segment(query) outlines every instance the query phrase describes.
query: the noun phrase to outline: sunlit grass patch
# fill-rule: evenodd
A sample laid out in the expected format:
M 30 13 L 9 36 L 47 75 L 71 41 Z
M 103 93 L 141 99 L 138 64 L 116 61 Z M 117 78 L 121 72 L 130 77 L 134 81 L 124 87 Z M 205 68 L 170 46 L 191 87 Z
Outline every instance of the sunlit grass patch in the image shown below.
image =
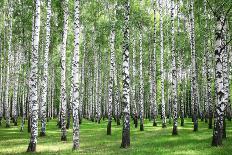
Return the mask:
M 107 121 L 103 121 L 99 124 L 85 120 L 84 120 L 80 127 L 80 150 L 73 152 L 72 149 L 72 125 L 68 131 L 68 142 L 60 142 L 60 129 L 56 126 L 57 122 L 55 119 L 47 123 L 47 137 L 38 137 L 37 152 L 34 154 L 60 154 L 64 155 L 77 154 L 87 154 L 104 155 L 125 154 L 146 155 L 150 154 L 167 155 L 187 155 L 185 154 L 196 155 L 200 154 L 207 155 L 224 155 L 231 154 L 232 150 L 232 140 L 231 135 L 232 129 L 231 122 L 227 122 L 227 139 L 223 141 L 223 146 L 217 148 L 211 147 L 212 129 L 208 129 L 208 125 L 203 122 L 199 122 L 199 132 L 193 132 L 193 128 L 191 120 L 187 119 L 184 127 L 178 127 L 178 131 L 179 135 L 175 136 L 172 136 L 172 124 L 168 124 L 167 128 L 162 129 L 160 120 L 157 127 L 153 127 L 151 122 L 145 119 L 145 125 L 144 127 L 145 131 L 139 131 L 139 128 L 135 129 L 133 124 L 131 124 L 131 147 L 127 149 L 120 149 L 121 139 L 121 134 L 122 126 L 117 126 L 114 121 L 112 125 L 112 135 L 107 137 L 106 132 Z M 6 130 L 4 122 L 0 128 L 0 154 L 20 154 L 24 155 L 30 153 L 25 153 L 28 145 L 30 135 L 27 131 L 27 126 L 25 126 L 24 132 L 19 132 L 20 126 L 16 127 L 13 126 Z

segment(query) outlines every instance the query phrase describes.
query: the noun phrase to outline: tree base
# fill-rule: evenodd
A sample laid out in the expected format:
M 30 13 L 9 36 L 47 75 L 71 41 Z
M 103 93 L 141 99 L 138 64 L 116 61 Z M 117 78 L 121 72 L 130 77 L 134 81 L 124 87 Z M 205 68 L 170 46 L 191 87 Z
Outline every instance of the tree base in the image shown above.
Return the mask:
M 40 132 L 40 137 L 45 137 L 46 135 L 46 133 L 44 132 Z
M 126 149 L 130 147 L 130 135 L 129 130 L 127 130 L 123 129 L 122 139 L 121 148 L 122 148 Z
M 18 126 L 17 121 L 17 119 L 14 123 L 14 126 Z
M 140 124 L 140 131 L 144 131 L 144 125 L 142 124 Z
M 67 141 L 67 136 L 66 135 L 62 135 L 61 137 L 61 141 Z
M 107 127 L 107 135 L 111 135 L 111 122 L 109 120 Z
M 181 120 L 181 125 L 183 128 L 184 124 L 184 120 Z
M 213 146 L 218 147 L 216 146 L 221 146 L 222 145 L 222 141 L 218 139 L 220 138 L 213 136 L 212 145 Z
M 139 127 L 138 126 L 138 117 L 136 115 L 134 119 L 135 128 Z
M 10 128 L 10 125 L 8 124 L 6 124 L 6 128 Z
M 208 123 L 208 118 L 205 118 L 205 123 Z
M 167 127 L 166 124 L 163 123 L 162 126 L 162 128 L 166 128 Z
M 196 124 L 194 124 L 194 129 L 193 130 L 194 132 L 198 131 L 198 125 Z
M 173 127 L 172 135 L 178 135 L 177 127 Z
M 20 130 L 20 132 L 23 132 L 23 127 L 21 127 Z
M 69 121 L 66 125 L 66 126 L 67 131 L 70 127 L 70 125 Z
M 120 126 L 120 119 L 118 117 L 117 122 L 117 126 Z
M 72 150 L 75 151 L 79 149 L 79 146 L 73 146 Z
M 27 152 L 35 152 L 36 150 L 36 143 L 34 143 L 30 142 L 28 147 Z
M 153 126 L 157 126 L 157 125 L 156 121 L 153 121 Z

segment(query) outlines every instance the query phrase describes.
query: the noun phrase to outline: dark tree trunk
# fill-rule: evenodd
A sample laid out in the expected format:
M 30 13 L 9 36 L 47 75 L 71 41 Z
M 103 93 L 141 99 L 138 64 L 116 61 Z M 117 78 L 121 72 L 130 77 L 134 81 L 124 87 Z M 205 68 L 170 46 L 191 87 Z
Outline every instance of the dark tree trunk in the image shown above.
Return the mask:
M 109 121 L 107 127 L 107 135 L 111 135 L 111 122 L 113 121 Z
M 27 152 L 35 152 L 36 150 L 36 143 L 34 143 L 30 142 L 28 147 Z
M 135 128 L 139 127 L 138 126 L 138 118 L 137 114 L 135 114 L 134 119 Z

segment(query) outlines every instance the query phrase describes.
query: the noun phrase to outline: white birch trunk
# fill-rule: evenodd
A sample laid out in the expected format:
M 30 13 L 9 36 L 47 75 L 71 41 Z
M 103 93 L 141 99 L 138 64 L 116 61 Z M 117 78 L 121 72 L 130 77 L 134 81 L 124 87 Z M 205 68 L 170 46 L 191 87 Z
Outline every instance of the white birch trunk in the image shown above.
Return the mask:
M 30 142 L 28 147 L 27 152 L 35 152 L 36 150 L 37 139 L 38 133 L 38 104 L 37 87 L 38 69 L 38 55 L 39 41 L 40 23 L 40 0 L 36 0 L 35 3 L 35 16 L 34 27 L 33 44 L 32 49 L 33 47 L 33 52 L 31 56 L 31 68 L 29 84 L 29 93 L 30 99 L 29 97 L 29 102 L 31 109 L 31 135 Z
M 67 109 L 66 88 L 66 45 L 68 33 L 68 21 L 69 13 L 68 4 L 68 0 L 65 0 L 63 4 L 64 6 L 64 14 L 63 34 L 62 38 L 63 37 L 61 48 L 60 51 L 61 49 L 60 55 L 61 53 L 61 94 L 60 98 L 61 102 L 61 141 L 67 141 L 66 123 L 66 113 Z
M 80 29 L 79 14 L 79 10 L 80 0 L 75 0 L 74 7 L 74 47 L 74 53 L 72 65 L 73 73 L 73 87 L 72 96 L 73 116 L 73 150 L 74 150 L 78 149 L 80 145 L 79 142 L 79 113 L 78 115 L 79 109 L 79 104 L 80 94 L 79 81 L 80 83 L 79 76 L 79 70 L 79 35 Z
M 50 38 L 50 28 L 51 10 L 51 0 L 47 0 L 47 13 L 46 30 L 46 40 L 44 54 L 44 62 L 43 67 L 44 69 L 43 74 L 41 96 L 41 126 L 42 124 L 40 136 L 45 136 L 46 134 L 46 113 L 47 107 L 48 101 L 47 103 L 48 86 L 48 66 L 49 56 Z

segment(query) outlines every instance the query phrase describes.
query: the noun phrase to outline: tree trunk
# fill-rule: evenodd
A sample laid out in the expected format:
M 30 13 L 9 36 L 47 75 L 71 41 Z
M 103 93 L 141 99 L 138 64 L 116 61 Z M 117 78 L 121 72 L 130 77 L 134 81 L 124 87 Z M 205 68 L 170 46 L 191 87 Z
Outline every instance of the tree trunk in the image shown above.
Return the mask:
M 132 63 L 133 67 L 132 65 L 133 69 L 132 67 L 133 71 L 131 72 L 133 72 L 132 89 L 132 111 L 135 127 L 136 129 L 138 125 L 138 114 L 136 100 L 136 59 L 135 61 L 136 57 L 136 41 L 134 36 L 133 38 L 133 54 Z
M 125 20 L 124 35 L 124 39 L 123 63 L 123 84 L 123 88 L 122 101 L 124 109 L 123 112 L 123 123 L 122 138 L 121 148 L 126 148 L 130 147 L 130 98 L 129 94 L 130 88 L 129 83 L 130 85 L 129 70 L 129 22 L 130 6 L 130 2 L 127 0 L 124 5 L 125 7 Z
M 19 85 L 18 87 L 19 77 L 20 62 L 19 58 L 20 60 L 19 54 L 17 51 L 15 54 L 15 63 L 14 70 L 15 68 L 14 74 L 15 72 L 14 88 L 13 98 L 12 109 L 13 113 L 14 125 L 17 126 L 17 117 L 18 119 L 17 107 L 18 91 L 18 89 Z
M 160 41 L 161 39 L 160 43 L 161 57 L 160 55 L 161 63 L 161 104 L 162 116 L 161 114 L 162 120 L 162 128 L 166 128 L 166 118 L 165 109 L 164 90 L 164 45 L 163 28 L 163 1 L 161 0 L 159 0 L 159 6 L 160 22 Z
M 9 5 L 9 32 L 8 36 L 9 34 L 8 47 L 8 63 L 6 67 L 7 68 L 6 79 L 5 97 L 5 111 L 6 123 L 6 127 L 9 128 L 10 126 L 10 102 L 9 98 L 10 84 L 10 69 L 12 62 L 12 44 L 11 46 L 12 42 L 12 18 L 13 10 L 12 3 L 10 0 Z
M 79 113 L 78 115 L 79 107 L 79 100 L 80 96 L 79 81 L 80 83 L 79 76 L 79 70 L 79 37 L 80 29 L 79 14 L 79 10 L 80 0 L 75 0 L 74 7 L 74 47 L 74 53 L 72 65 L 73 75 L 73 87 L 72 94 L 73 98 L 72 102 L 73 116 L 73 150 L 74 150 L 78 149 L 80 145 L 79 142 Z
M 64 17 L 63 34 L 63 38 L 61 48 L 61 97 L 60 95 L 61 99 L 61 141 L 67 141 L 66 123 L 66 114 L 67 110 L 66 93 L 66 46 L 68 31 L 68 19 L 69 13 L 68 4 L 68 0 L 65 0 L 63 4 L 64 6 Z
M 140 106 L 139 111 L 140 109 L 139 113 L 140 121 L 140 131 L 144 131 L 144 90 L 143 75 L 143 56 L 142 41 L 142 32 L 141 32 L 142 30 L 140 30 L 139 37 L 140 54 L 140 73 L 139 71 L 140 75 L 140 104 L 139 104 Z M 142 27 L 140 28 L 142 29 Z
M 152 112 L 153 110 L 153 126 L 157 126 L 156 119 L 158 115 L 156 100 L 157 85 L 156 82 L 156 9 L 155 5 L 156 7 L 156 2 L 153 1 L 153 5 L 154 17 L 154 33 L 153 40 L 154 38 L 153 42 L 154 40 L 153 47 L 154 45 L 153 50 L 153 57 L 151 65 L 152 63 L 152 71 L 151 75 L 152 79 L 152 94 L 153 98 L 152 96 L 153 107 Z
M 50 38 L 50 28 L 51 10 L 51 0 L 48 0 L 47 3 L 47 13 L 46 30 L 46 40 L 44 54 L 44 63 L 43 67 L 44 69 L 43 74 L 41 96 L 41 125 L 42 125 L 41 129 L 40 136 L 45 136 L 46 134 L 46 118 L 47 102 L 48 84 L 48 64 L 49 56 Z
M 224 16 L 221 15 L 217 17 L 216 29 L 215 34 L 216 41 L 215 46 L 215 52 L 216 72 L 216 82 L 215 80 L 216 88 L 216 95 L 217 93 L 216 104 L 214 126 L 212 144 L 212 146 L 218 146 L 222 145 L 223 131 L 224 118 L 224 114 L 226 106 L 226 103 L 224 102 L 225 96 L 225 94 L 223 82 L 223 58 L 225 50 L 223 46 L 225 46 L 224 38 L 225 26 L 225 20 Z
M 37 98 L 38 100 L 37 91 L 37 86 L 38 68 L 38 54 L 39 42 L 40 24 L 40 0 L 36 0 L 35 3 L 35 15 L 34 20 L 35 18 L 34 24 L 34 28 L 33 45 L 32 50 L 33 48 L 33 52 L 31 56 L 31 68 L 29 84 L 29 103 L 31 106 L 31 118 L 30 116 L 31 122 L 31 135 L 30 142 L 28 147 L 27 152 L 35 152 L 36 150 L 37 139 L 38 131 L 38 103 Z
M 172 49 L 172 89 L 173 105 L 173 128 L 172 135 L 177 135 L 178 133 L 177 128 L 178 118 L 177 113 L 178 115 L 177 96 L 177 79 L 176 62 L 176 53 L 175 48 L 174 27 L 174 0 L 171 0 L 171 33 Z
M 111 37 L 110 40 L 110 51 L 111 49 L 110 54 L 111 52 L 110 57 L 110 76 L 109 83 L 108 88 L 109 86 L 108 99 L 108 120 L 107 131 L 107 135 L 111 135 L 111 131 L 112 115 L 113 93 L 114 78 L 115 74 L 115 59 L 114 61 L 115 57 L 115 24 L 113 23 L 111 32 L 110 37 Z M 116 10 L 116 8 L 113 9 Z
M 193 0 L 190 0 L 190 38 L 192 54 L 191 53 L 192 57 L 192 75 L 191 79 L 192 97 L 193 113 L 194 131 L 198 131 L 198 104 L 200 104 L 196 102 L 198 102 L 198 97 L 197 92 L 198 94 L 197 87 L 197 81 L 196 64 L 196 60 L 195 43 L 195 34 L 194 17 L 194 5 Z

